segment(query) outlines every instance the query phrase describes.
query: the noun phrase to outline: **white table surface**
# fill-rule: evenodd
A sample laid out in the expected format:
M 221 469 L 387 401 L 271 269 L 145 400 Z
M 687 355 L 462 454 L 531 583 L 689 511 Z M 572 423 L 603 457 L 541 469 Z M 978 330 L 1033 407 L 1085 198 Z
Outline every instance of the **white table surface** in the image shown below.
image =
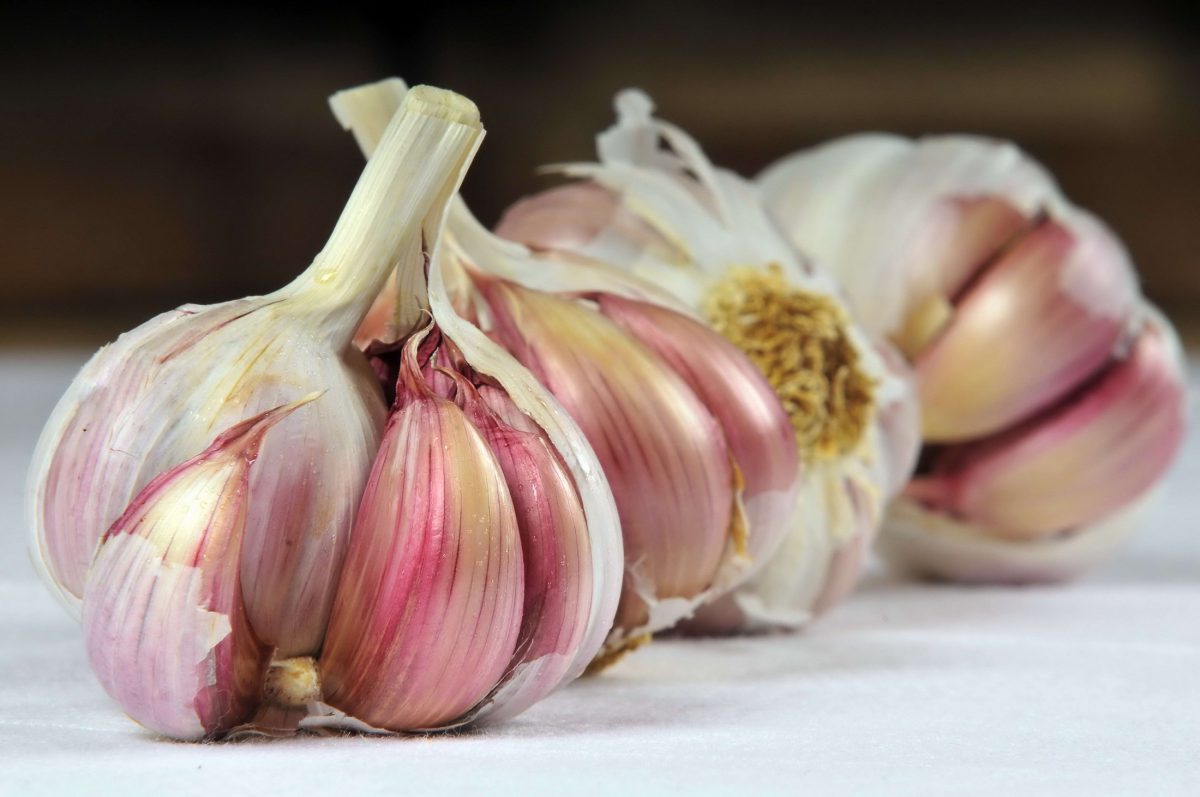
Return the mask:
M 44 591 L 28 564 L 22 508 L 25 468 L 40 425 L 86 352 L 0 352 L 0 794 L 242 795 L 367 794 L 563 794 L 1200 795 L 1200 435 L 1193 434 L 1166 492 L 1140 532 L 1109 567 L 1067 588 L 975 589 L 900 583 L 874 573 L 850 602 L 806 635 L 717 641 L 657 641 L 602 676 L 574 684 L 502 728 L 448 738 L 319 738 L 198 745 L 165 742 L 138 728 L 106 697 L 88 671 L 78 629 Z

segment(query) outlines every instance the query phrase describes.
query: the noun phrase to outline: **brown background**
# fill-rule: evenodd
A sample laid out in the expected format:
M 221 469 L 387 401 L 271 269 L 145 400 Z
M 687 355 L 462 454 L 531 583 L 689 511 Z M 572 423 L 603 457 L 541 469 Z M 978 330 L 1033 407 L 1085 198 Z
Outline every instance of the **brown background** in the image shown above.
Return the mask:
M 539 163 L 590 157 L 594 133 L 609 123 L 612 93 L 635 84 L 653 93 L 663 116 L 689 129 L 719 162 L 751 173 L 790 150 L 863 128 L 908 133 L 968 131 L 1013 138 L 1052 169 L 1072 198 L 1106 218 L 1135 253 L 1148 292 L 1189 328 L 1200 307 L 1200 15 L 1164 4 L 970 4 L 976 8 L 919 2 L 892 9 L 852 1 L 821 8 L 804 4 L 611 2 L 556 7 L 476 2 L 380 10 L 339 4 L 322 15 L 298 15 L 294 7 L 212 5 L 85 7 L 30 5 L 9 11 L 0 50 L 0 241 L 4 257 L 0 295 L 0 342 L 94 342 L 183 301 L 210 301 L 273 289 L 303 267 L 320 247 L 362 164 L 352 142 L 330 118 L 323 99 L 334 90 L 391 74 L 456 89 L 477 100 L 490 133 L 464 189 L 469 201 L 488 222 L 511 200 L 546 183 L 532 172 Z

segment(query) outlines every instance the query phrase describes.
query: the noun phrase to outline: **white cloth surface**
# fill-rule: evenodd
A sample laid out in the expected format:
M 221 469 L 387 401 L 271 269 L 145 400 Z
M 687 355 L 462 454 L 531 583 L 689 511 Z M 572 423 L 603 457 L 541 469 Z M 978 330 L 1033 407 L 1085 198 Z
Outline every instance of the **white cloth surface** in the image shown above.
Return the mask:
M 848 603 L 803 635 L 709 641 L 658 640 L 600 676 L 572 684 L 506 726 L 461 735 L 426 738 L 303 738 L 200 745 L 166 742 L 135 726 L 102 691 L 88 670 L 78 629 L 37 580 L 28 561 L 23 506 L 25 471 L 40 426 L 86 353 L 0 351 L 0 776 L 0 794 L 241 795 L 484 794 L 1099 795 L 1200 795 L 1200 500 L 1200 435 L 1193 433 L 1164 493 L 1139 532 L 1108 567 L 1066 588 L 997 589 L 902 583 L 875 572 Z

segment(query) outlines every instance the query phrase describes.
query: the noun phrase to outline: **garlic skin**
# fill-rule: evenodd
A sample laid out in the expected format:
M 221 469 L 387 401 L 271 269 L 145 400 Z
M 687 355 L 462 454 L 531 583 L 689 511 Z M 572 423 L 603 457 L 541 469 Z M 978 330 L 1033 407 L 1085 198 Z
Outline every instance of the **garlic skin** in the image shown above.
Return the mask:
M 1066 580 L 1099 563 L 1135 525 L 1134 516 L 1177 452 L 1185 427 L 1186 402 L 1181 349 L 1169 323 L 1140 296 L 1133 266 L 1121 243 L 1099 220 L 1068 202 L 1045 170 L 1010 144 L 965 135 L 910 140 L 889 136 L 851 136 L 784 159 L 761 174 L 758 184 L 778 223 L 798 248 L 828 264 L 873 332 L 890 337 L 911 361 L 921 402 L 922 436 L 927 449 L 920 472 L 891 509 L 879 549 L 894 565 L 917 574 L 974 582 L 1019 583 Z
M 421 368 L 422 333 L 405 343 L 395 407 L 359 513 L 320 668 L 328 706 L 377 728 L 408 731 L 456 727 L 484 717 L 493 721 L 516 715 L 558 685 L 569 671 L 586 630 L 591 595 L 590 542 L 583 507 L 568 470 L 544 433 L 497 386 L 484 385 L 487 399 L 463 373 L 447 370 L 445 338 L 437 349 L 438 366 Z
M 790 419 L 804 471 L 773 552 L 765 551 L 704 598 L 708 602 L 745 580 L 730 596 L 697 614 L 688 628 L 705 632 L 800 626 L 834 602 L 854 580 L 889 493 L 905 482 L 915 460 L 915 407 L 905 368 L 882 346 L 870 342 L 846 311 L 835 283 L 798 254 L 778 232 L 750 183 L 712 165 L 685 132 L 653 117 L 651 100 L 638 91 L 625 91 L 617 97 L 618 124 L 598 137 L 599 164 L 569 164 L 560 170 L 587 182 L 556 188 L 515 204 L 501 220 L 496 232 L 528 246 L 540 267 L 529 267 L 523 281 L 548 289 L 612 294 L 681 310 L 706 323 L 744 352 L 770 384 Z M 620 270 L 622 278 L 600 278 L 599 262 Z
M 252 476 L 241 575 L 247 612 L 258 636 L 282 657 L 316 653 L 320 648 L 353 516 L 383 429 L 385 406 L 373 372 L 350 339 L 396 263 L 412 258 L 458 184 L 482 136 L 477 111 L 467 100 L 424 86 L 409 93 L 353 193 L 328 242 L 313 264 L 290 284 L 271 294 L 206 307 L 189 305 L 157 317 L 98 352 L 76 378 L 46 424 L 31 466 L 27 509 L 33 532 L 32 554 L 55 591 L 77 615 L 86 572 L 102 534 L 141 488 L 158 474 L 197 454 L 220 429 L 312 390 L 325 391 L 322 401 L 265 443 Z
M 450 228 L 443 234 L 444 213 L 426 235 L 427 293 L 417 295 L 415 309 L 431 317 L 445 347 L 453 352 L 445 364 L 470 371 L 480 402 L 468 391 L 454 400 L 489 445 L 503 475 L 517 520 L 525 569 L 524 602 L 516 646 L 507 668 L 481 703 L 439 727 L 496 722 L 515 715 L 555 689 L 581 675 L 603 646 L 612 625 L 621 591 L 623 550 L 620 525 L 610 486 L 592 448 L 571 416 L 532 374 L 479 328 L 472 307 L 462 301 L 461 291 L 469 285 L 461 269 Z M 375 160 L 373 131 L 381 130 L 380 118 L 395 109 L 398 81 L 393 79 L 343 92 L 331 102 L 341 124 L 354 132 L 366 154 Z M 377 329 L 360 328 L 360 340 L 388 342 L 404 324 L 396 322 L 414 307 L 403 294 L 386 292 L 378 298 L 386 322 Z M 369 726 L 334 710 L 332 718 L 313 717 L 307 724 L 371 730 Z M 411 268 L 398 270 L 395 286 L 417 284 Z M 434 370 L 430 380 L 442 390 L 459 382 Z M 425 286 L 426 274 L 422 267 L 419 280 Z
M 82 620 L 89 660 L 102 685 L 136 721 L 153 730 L 179 740 L 214 738 L 246 719 L 257 704 L 271 650 L 255 635 L 244 610 L 239 565 L 250 500 L 250 475 L 266 432 L 318 396 L 314 394 L 291 404 L 272 409 L 225 431 L 202 453 L 152 480 L 104 536 L 86 582 Z

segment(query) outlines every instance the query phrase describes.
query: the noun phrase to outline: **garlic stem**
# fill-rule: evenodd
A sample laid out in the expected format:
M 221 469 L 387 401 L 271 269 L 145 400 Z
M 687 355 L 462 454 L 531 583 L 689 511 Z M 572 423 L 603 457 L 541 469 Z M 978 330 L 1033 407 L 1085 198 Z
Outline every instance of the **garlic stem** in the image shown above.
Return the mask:
M 414 326 L 426 304 L 425 291 L 412 288 L 424 286 L 423 241 L 432 240 L 441 220 L 441 205 L 455 192 L 483 136 L 477 108 L 470 100 L 448 91 L 418 85 L 406 94 L 399 112 L 392 118 L 327 242 L 310 267 L 279 293 L 312 299 L 320 314 L 316 322 L 330 341 L 349 340 L 394 268 L 402 266 L 401 292 L 405 300 L 396 306 L 404 327 Z M 447 164 L 457 163 L 457 180 L 446 181 Z M 418 227 L 413 222 L 429 208 L 434 208 Z

